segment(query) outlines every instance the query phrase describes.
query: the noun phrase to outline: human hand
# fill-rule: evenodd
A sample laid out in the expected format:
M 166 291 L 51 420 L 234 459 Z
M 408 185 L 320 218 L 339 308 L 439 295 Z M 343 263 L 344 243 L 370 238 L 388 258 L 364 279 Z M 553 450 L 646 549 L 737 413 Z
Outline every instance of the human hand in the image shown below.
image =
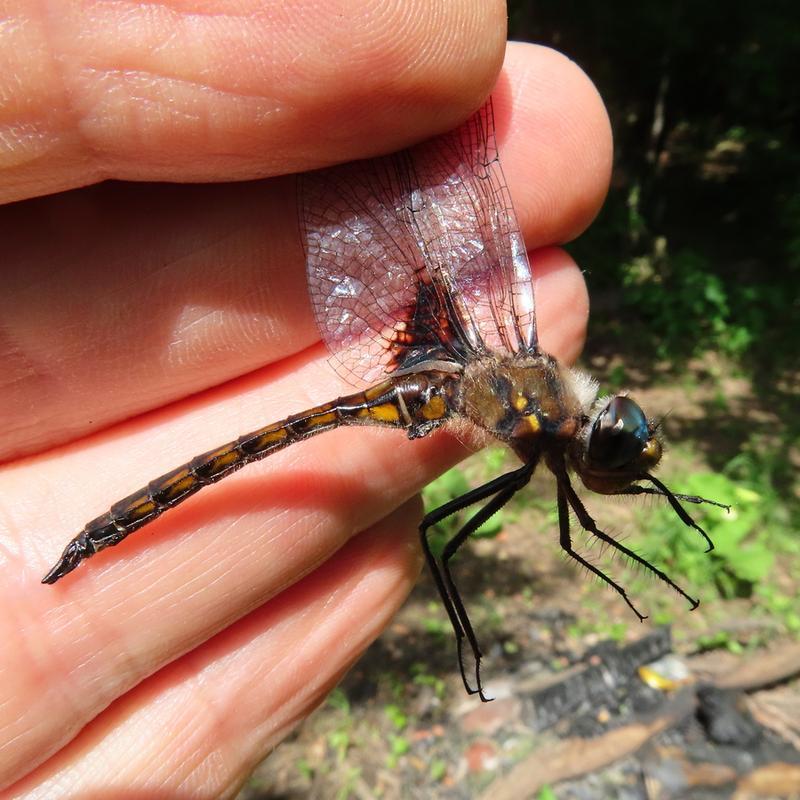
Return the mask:
M 344 3 L 323 19 L 320 5 L 298 6 L 284 19 L 281 3 L 233 18 L 211 3 L 200 14 L 154 5 L 85 4 L 44 21 L 39 4 L 17 3 L 16 24 L 0 28 L 3 58 L 15 62 L 1 72 L 7 144 L 0 188 L 6 201 L 30 198 L 0 210 L 4 254 L 0 296 L 3 376 L 0 489 L 3 727 L 0 779 L 9 796 L 220 797 L 233 795 L 254 765 L 319 702 L 393 615 L 417 577 L 419 501 L 407 500 L 462 452 L 442 434 L 411 443 L 398 432 L 347 428 L 290 448 L 206 490 L 51 587 L 38 583 L 66 543 L 90 518 L 149 479 L 237 435 L 348 391 L 326 363 L 308 304 L 291 179 L 218 185 L 92 184 L 106 176 L 141 181 L 226 181 L 280 174 L 393 149 L 453 126 L 479 105 L 492 86 L 503 55 L 503 5 L 463 0 L 436 9 L 407 2 L 367 12 L 362 3 Z M 587 225 L 603 200 L 610 167 L 610 134 L 602 104 L 584 75 L 566 59 L 541 47 L 510 45 L 494 96 L 504 168 L 537 276 L 537 315 L 543 347 L 569 361 L 582 344 L 587 304 L 581 275 L 564 251 L 547 246 L 571 238 Z

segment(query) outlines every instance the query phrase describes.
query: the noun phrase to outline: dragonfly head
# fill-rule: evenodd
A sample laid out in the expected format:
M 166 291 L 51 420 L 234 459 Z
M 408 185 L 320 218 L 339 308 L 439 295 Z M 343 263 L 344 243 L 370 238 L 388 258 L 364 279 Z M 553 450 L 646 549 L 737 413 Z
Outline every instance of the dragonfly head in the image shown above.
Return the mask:
M 615 395 L 601 403 L 587 422 L 577 450 L 572 453 L 573 466 L 589 490 L 605 494 L 612 494 L 626 487 L 656 466 L 662 457 L 662 445 L 657 433 L 657 425 L 647 419 L 640 406 L 627 395 Z

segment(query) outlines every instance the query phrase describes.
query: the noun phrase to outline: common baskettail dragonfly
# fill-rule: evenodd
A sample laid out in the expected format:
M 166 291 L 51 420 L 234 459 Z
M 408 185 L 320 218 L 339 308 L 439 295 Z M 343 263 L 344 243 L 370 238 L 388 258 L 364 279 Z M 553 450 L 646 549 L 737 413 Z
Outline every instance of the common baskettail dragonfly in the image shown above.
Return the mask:
M 456 637 L 459 668 L 465 689 L 484 700 L 480 646 L 452 573 L 451 560 L 467 539 L 529 482 L 541 462 L 555 475 L 560 545 L 567 554 L 614 589 L 643 621 L 623 587 L 573 548 L 569 510 L 589 534 L 651 572 L 695 607 L 699 604 L 661 570 L 599 528 L 574 489 L 569 473 L 575 473 L 589 490 L 603 494 L 659 496 L 668 502 L 684 524 L 698 531 L 711 551 L 713 542 L 680 504 L 714 502 L 671 492 L 652 472 L 663 455 L 658 427 L 626 393 L 597 399 L 597 383 L 579 370 L 567 367 L 539 348 L 535 321 L 533 276 L 498 155 L 491 100 L 458 129 L 388 156 L 344 164 L 308 173 L 298 179 L 298 217 L 306 258 L 309 293 L 320 334 L 333 353 L 332 364 L 343 376 L 367 388 L 288 417 L 200 455 L 111 506 L 73 538 L 42 583 L 53 584 L 97 552 L 114 545 L 203 488 L 281 449 L 339 426 L 379 426 L 402 429 L 412 440 L 457 424 L 461 436 L 466 427 L 507 444 L 523 464 L 426 514 L 419 527 L 423 552 Z M 431 546 L 429 535 L 433 525 L 468 507 L 484 503 L 438 553 Z

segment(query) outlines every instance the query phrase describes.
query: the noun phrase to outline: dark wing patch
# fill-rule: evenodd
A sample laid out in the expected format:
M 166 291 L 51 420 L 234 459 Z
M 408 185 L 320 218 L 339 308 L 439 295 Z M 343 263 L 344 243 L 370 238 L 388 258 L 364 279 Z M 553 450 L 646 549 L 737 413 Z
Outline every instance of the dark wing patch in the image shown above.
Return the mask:
M 334 354 L 333 364 L 345 378 L 375 381 L 384 373 L 433 358 L 464 363 L 470 356 L 491 351 L 526 352 L 536 345 L 531 274 L 497 153 L 492 108 L 490 102 L 457 130 L 388 156 L 341 165 L 300 176 L 299 207 L 311 300 L 322 336 Z

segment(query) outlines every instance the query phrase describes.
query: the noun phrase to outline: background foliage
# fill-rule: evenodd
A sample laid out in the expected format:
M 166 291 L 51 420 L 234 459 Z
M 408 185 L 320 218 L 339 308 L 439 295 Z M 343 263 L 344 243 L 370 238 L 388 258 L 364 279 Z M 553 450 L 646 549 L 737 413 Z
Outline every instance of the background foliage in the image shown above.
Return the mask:
M 800 83 L 796 78 L 797 56 L 800 51 L 800 11 L 790 2 L 720 4 L 711 0 L 672 4 L 653 0 L 592 3 L 558 0 L 510 3 L 510 37 L 549 44 L 569 55 L 592 77 L 609 109 L 616 142 L 614 184 L 601 217 L 573 248 L 589 279 L 592 296 L 604 298 L 603 316 L 595 315 L 595 329 L 633 328 L 643 351 L 671 359 L 678 369 L 685 358 L 712 348 L 734 356 L 743 370 L 759 375 L 792 365 L 796 348 L 795 332 L 799 311 L 796 286 L 800 270 L 800 158 Z

